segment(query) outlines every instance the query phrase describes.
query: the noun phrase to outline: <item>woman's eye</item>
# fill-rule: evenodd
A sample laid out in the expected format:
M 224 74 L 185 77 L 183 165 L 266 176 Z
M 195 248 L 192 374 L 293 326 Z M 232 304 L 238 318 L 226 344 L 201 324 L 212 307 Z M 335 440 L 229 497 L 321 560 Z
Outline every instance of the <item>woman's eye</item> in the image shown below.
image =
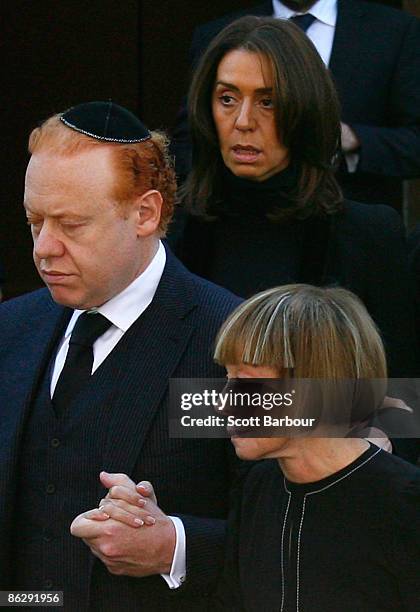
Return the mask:
M 273 108 L 274 106 L 273 100 L 270 98 L 266 98 L 261 100 L 261 105 L 265 108 Z
M 230 105 L 234 100 L 235 99 L 231 96 L 224 94 L 220 96 L 219 95 L 219 99 L 223 105 Z

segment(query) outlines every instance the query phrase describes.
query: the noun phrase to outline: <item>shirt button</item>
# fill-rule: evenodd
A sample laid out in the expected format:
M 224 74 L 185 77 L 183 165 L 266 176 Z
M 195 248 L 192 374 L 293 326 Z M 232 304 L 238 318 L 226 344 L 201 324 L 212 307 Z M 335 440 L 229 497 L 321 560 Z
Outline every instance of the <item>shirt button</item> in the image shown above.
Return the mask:
M 46 488 L 46 492 L 49 494 L 53 494 L 56 490 L 56 488 L 54 484 L 48 484 Z
M 53 438 L 51 441 L 51 447 L 56 448 L 59 446 L 60 446 L 60 440 L 57 438 Z
M 44 588 L 47 589 L 51 589 L 53 585 L 53 584 L 52 580 L 48 579 L 44 581 Z
M 49 535 L 44 535 L 43 538 L 44 542 L 48 543 L 52 541 L 53 538 Z

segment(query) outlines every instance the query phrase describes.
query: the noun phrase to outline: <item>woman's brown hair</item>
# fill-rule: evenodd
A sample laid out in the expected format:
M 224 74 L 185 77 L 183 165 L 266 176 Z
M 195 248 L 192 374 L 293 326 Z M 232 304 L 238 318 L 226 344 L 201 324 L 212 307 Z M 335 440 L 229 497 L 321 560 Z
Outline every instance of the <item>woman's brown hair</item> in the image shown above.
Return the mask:
M 222 177 L 223 164 L 212 114 L 211 102 L 218 66 L 223 57 L 232 50 L 241 49 L 264 56 L 268 60 L 273 76 L 273 99 L 278 139 L 289 149 L 291 162 L 295 166 L 297 173 L 296 187 L 288 193 L 290 207 L 283 207 L 270 216 L 272 220 L 277 221 L 289 217 L 306 218 L 312 214 L 333 213 L 341 208 L 342 194 L 334 176 L 334 168 L 340 148 L 340 116 L 338 99 L 330 76 L 315 48 L 303 32 L 291 22 L 277 19 L 253 17 L 244 17 L 227 26 L 212 42 L 203 56 L 194 74 L 189 94 L 189 117 L 193 149 L 192 170 L 179 196 L 194 214 L 206 215 L 211 203 L 222 199 Z

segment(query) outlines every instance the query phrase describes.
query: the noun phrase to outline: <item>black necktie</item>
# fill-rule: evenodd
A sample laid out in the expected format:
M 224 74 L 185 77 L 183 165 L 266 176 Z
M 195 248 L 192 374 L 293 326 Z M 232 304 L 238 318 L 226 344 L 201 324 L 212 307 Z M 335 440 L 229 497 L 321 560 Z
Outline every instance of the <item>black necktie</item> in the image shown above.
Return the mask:
M 82 387 L 88 381 L 92 371 L 93 361 L 93 343 L 111 326 L 111 322 L 102 315 L 96 312 L 90 312 L 86 311 L 79 316 L 75 325 L 69 341 L 69 346 L 64 366 L 59 377 L 54 393 L 52 402 L 57 416 L 61 416 Z
M 307 31 L 311 24 L 315 21 L 316 17 L 308 13 L 307 14 L 301 15 L 296 15 L 290 18 L 290 20 L 294 23 L 301 29 L 305 32 Z

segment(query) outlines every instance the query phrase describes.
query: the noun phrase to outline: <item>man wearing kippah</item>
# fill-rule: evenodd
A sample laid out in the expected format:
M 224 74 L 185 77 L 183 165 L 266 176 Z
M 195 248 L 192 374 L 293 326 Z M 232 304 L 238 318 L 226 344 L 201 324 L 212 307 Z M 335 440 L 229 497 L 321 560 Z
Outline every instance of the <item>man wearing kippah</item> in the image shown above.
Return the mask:
M 218 328 L 239 300 L 230 293 L 190 274 L 161 243 L 171 218 L 176 185 L 164 135 L 150 131 L 129 111 L 111 102 L 91 102 L 51 117 L 31 133 L 29 143 L 30 159 L 26 175 L 24 205 L 33 238 L 35 266 L 47 287 L 0 305 L 0 590 L 64 592 L 65 611 L 200 610 L 222 562 L 224 529 L 230 479 L 230 445 L 224 440 L 170 439 L 168 433 L 168 378 L 221 377 L 221 369 L 212 363 L 211 347 Z M 126 496 L 141 510 L 143 518 L 125 524 L 103 512 L 99 519 L 90 518 L 89 512 L 107 494 L 109 503 Z M 159 506 L 148 483 L 134 484 L 146 479 L 154 484 Z M 121 501 L 112 506 L 124 515 Z

